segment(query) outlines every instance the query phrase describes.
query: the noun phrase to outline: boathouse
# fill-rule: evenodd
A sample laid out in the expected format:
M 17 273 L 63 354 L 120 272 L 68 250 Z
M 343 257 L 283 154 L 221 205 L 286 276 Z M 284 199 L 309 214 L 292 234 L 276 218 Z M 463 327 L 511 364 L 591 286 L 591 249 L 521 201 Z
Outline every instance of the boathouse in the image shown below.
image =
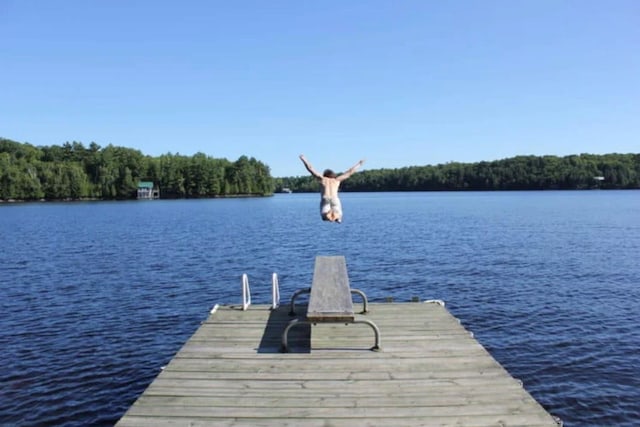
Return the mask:
M 138 183 L 137 194 L 137 199 L 142 200 L 146 199 L 150 200 L 151 199 L 160 199 L 160 191 L 158 187 L 156 187 L 152 181 L 141 181 Z

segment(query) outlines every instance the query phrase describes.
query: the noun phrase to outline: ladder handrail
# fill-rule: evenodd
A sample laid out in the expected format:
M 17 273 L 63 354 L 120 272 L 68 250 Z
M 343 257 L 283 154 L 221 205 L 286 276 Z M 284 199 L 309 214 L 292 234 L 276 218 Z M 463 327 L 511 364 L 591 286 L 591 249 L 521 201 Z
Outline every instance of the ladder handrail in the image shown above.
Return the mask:
M 242 289 L 243 307 L 243 311 L 246 311 L 251 304 L 251 296 L 248 276 L 246 273 L 242 275 Z
M 275 273 L 272 273 L 272 309 L 276 309 L 279 306 L 280 300 L 279 283 L 277 273 L 273 272 Z
M 246 311 L 251 304 L 251 294 L 248 276 L 245 272 L 242 276 L 242 310 Z M 279 280 L 278 279 L 277 273 L 273 272 L 272 275 L 272 303 L 271 308 L 275 309 L 279 306 L 280 302 Z

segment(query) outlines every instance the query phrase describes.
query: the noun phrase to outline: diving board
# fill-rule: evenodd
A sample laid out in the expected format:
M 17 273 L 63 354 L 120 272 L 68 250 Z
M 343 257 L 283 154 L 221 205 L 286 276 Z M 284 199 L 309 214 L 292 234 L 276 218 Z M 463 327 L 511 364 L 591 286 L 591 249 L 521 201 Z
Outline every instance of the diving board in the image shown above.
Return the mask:
M 310 293 L 306 317 L 293 319 L 285 329 L 282 336 L 282 352 L 288 352 L 288 334 L 291 328 L 299 324 L 335 323 L 356 324 L 368 324 L 374 331 L 375 342 L 371 350 L 380 351 L 380 332 L 377 326 L 370 320 L 356 317 L 353 306 L 352 293 L 357 293 L 362 296 L 364 305 L 363 313 L 367 311 L 367 299 L 364 292 L 350 288 L 345 256 L 317 256 L 315 260 L 313 279 L 311 288 L 302 289 L 294 293 L 291 302 L 291 314 L 295 315 L 294 306 L 295 298 L 302 293 Z

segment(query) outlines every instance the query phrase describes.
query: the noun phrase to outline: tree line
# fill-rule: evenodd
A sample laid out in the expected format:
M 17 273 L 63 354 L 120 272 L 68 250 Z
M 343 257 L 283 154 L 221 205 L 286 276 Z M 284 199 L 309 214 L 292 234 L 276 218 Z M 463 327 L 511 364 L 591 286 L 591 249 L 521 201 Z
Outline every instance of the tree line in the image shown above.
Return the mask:
M 87 148 L 80 142 L 69 142 L 59 145 L 37 147 L 27 143 L 22 143 L 0 138 L 0 200 L 14 199 L 18 200 L 109 199 L 130 199 L 136 197 L 139 181 L 152 181 L 161 191 L 162 198 L 193 198 L 249 195 L 254 196 L 264 196 L 273 194 L 273 180 L 268 166 L 252 157 L 242 156 L 233 162 L 223 158 L 214 158 L 201 153 L 190 156 L 169 153 L 156 157 L 144 155 L 138 150 L 110 145 L 102 147 L 92 142 Z
M 601 155 L 584 154 L 561 157 L 555 156 L 521 156 L 488 162 L 464 163 L 454 162 L 436 165 L 404 167 L 405 168 L 368 170 L 358 173 L 343 182 L 341 191 L 367 192 L 378 191 L 449 191 L 472 190 L 479 191 L 512 190 L 587 189 L 595 188 L 608 189 L 640 189 L 640 154 L 613 154 Z M 309 175 L 304 176 L 276 178 L 275 186 L 280 191 L 285 188 L 295 192 L 305 192 L 318 191 L 317 182 Z
M 92 142 L 87 148 L 80 142 L 38 147 L 0 138 L 0 200 L 125 199 L 135 198 L 139 181 L 151 181 L 160 189 L 162 198 L 195 198 L 249 195 L 254 196 L 267 196 L 286 188 L 294 192 L 317 192 L 319 186 L 310 175 L 292 177 L 272 178 L 268 166 L 252 157 L 243 156 L 233 162 L 223 158 L 216 158 L 200 153 L 190 156 L 170 153 L 155 157 L 144 155 L 138 150 L 110 145 L 102 147 Z M 483 191 L 506 190 L 589 189 L 640 189 L 640 154 L 613 154 L 600 155 L 586 154 L 564 156 L 521 156 L 488 162 L 465 163 L 453 162 L 444 164 L 387 169 L 368 170 L 357 173 L 342 184 L 342 191 L 453 191 L 470 190 Z

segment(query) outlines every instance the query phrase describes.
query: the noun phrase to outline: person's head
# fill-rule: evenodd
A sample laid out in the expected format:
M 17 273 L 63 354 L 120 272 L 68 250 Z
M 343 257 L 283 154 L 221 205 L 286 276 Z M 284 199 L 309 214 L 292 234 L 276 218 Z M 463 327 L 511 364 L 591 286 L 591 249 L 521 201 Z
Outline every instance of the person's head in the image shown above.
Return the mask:
M 330 169 L 326 169 L 325 171 L 324 169 L 323 176 L 325 177 L 332 178 L 336 178 L 337 176 L 335 172 Z

